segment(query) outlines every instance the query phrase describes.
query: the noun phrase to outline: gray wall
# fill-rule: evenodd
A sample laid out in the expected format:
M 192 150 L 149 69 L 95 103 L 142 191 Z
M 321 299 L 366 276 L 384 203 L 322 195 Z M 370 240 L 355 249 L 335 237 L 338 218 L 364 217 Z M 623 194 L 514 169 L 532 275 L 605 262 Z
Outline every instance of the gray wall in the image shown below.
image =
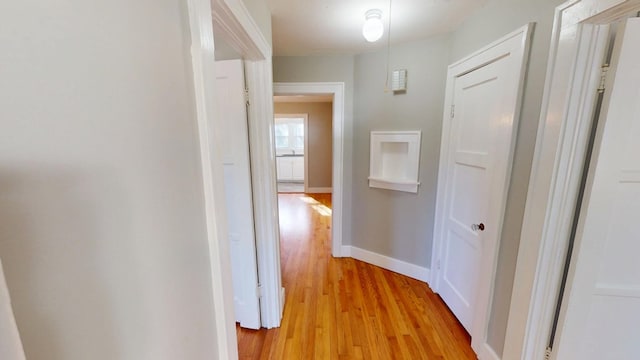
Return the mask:
M 332 114 L 333 108 L 332 103 L 324 102 L 310 102 L 306 103 L 298 102 L 290 103 L 278 102 L 274 104 L 274 114 L 308 114 L 308 131 L 306 135 L 308 147 L 304 150 L 307 158 L 308 186 L 318 188 L 332 188 Z
M 449 59 L 449 37 L 445 35 L 391 47 L 390 69 L 407 69 L 408 85 L 406 94 L 395 95 L 391 92 L 385 92 L 386 51 L 357 55 L 355 65 L 355 83 L 353 184 L 352 245 L 424 267 L 429 267 L 431 254 L 442 119 L 447 66 Z M 419 172 L 420 189 L 417 194 L 368 187 L 370 142 L 371 130 L 422 130 Z
M 0 252 L 27 358 L 31 360 L 100 360 L 215 359 L 216 347 L 210 271 L 191 69 L 189 27 L 185 0 L 135 1 L 120 0 L 65 3 L 25 0 L 0 4 L 1 43 L 0 90 Z
M 349 245 L 351 240 L 352 208 L 351 201 L 352 181 L 353 149 L 352 145 L 353 141 L 354 67 L 354 57 L 350 55 L 331 55 L 333 56 L 287 57 L 273 57 L 273 76 L 274 82 L 345 82 L 345 97 L 344 142 L 343 201 L 344 212 L 343 221 L 343 245 Z
M 499 253 L 498 265 L 488 337 L 488 342 L 500 356 L 503 348 L 510 302 L 527 191 L 540 112 L 554 12 L 555 7 L 565 1 L 559 0 L 495 0 L 490 2 L 466 21 L 452 36 L 450 62 L 457 60 L 508 33 L 530 22 L 536 22 L 522 107 L 522 114 L 518 131 L 511 181 L 507 203 L 505 220 Z

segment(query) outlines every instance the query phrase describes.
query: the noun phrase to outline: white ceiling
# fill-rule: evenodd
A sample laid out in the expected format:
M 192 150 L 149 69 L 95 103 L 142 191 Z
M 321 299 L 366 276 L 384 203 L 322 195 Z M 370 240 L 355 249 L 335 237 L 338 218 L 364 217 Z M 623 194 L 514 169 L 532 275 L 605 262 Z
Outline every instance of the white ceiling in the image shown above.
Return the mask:
M 382 48 L 386 45 L 389 5 L 389 0 L 266 0 L 272 13 L 274 56 L 348 53 L 353 54 Z M 392 0 L 391 43 L 400 43 L 451 31 L 461 24 L 464 19 L 483 5 L 488 0 Z M 375 43 L 367 43 L 361 33 L 365 12 L 373 7 L 383 11 L 383 20 L 385 24 L 385 33 L 382 39 Z

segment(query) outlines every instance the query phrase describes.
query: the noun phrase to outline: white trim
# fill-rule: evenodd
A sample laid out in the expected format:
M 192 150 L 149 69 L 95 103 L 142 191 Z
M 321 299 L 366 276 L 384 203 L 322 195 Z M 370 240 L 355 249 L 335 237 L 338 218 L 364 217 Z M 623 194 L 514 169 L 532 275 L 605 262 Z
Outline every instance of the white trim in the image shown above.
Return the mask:
M 480 349 L 480 350 L 478 354 L 478 360 L 500 360 L 500 358 L 490 346 L 488 343 L 484 343 Z
M 232 47 L 247 60 L 262 60 L 271 58 L 272 52 L 271 47 L 247 9 L 242 0 L 212 0 L 213 19 L 213 24 L 215 33 L 222 36 L 227 42 Z
M 573 217 L 586 149 L 587 133 L 591 125 L 592 114 L 600 67 L 607 39 L 606 24 L 640 9 L 640 0 L 570 0 L 556 9 L 545 88 L 521 236 L 503 355 L 504 359 L 518 359 L 537 360 L 543 358 L 553 315 L 570 228 Z M 588 25 L 588 23 L 605 25 Z
M 238 357 L 233 305 L 233 295 L 228 244 L 218 239 L 226 239 L 226 217 L 220 152 L 215 148 L 219 142 L 209 137 L 221 136 L 210 126 L 215 118 L 215 64 L 213 28 L 247 59 L 255 61 L 244 63 L 247 69 L 246 80 L 256 86 L 249 90 L 250 100 L 263 112 L 249 114 L 250 132 L 267 118 L 270 123 L 273 117 L 272 106 L 271 48 L 241 0 L 188 0 L 192 45 L 191 49 L 196 105 L 205 201 L 205 210 L 212 276 L 212 286 L 217 344 L 217 359 L 234 359 Z M 257 244 L 258 270 L 264 293 L 261 303 L 261 315 L 264 326 L 279 325 L 283 304 L 279 260 L 279 238 L 277 228 L 277 201 L 274 177 L 271 183 L 267 181 L 266 186 L 272 185 L 273 189 L 255 189 L 256 177 L 252 176 L 254 195 L 254 214 Z M 256 158 L 252 156 L 252 174 L 256 173 Z M 267 144 L 272 145 L 271 136 L 267 135 Z M 255 141 L 250 140 L 250 145 L 256 150 Z M 266 157 L 274 154 L 267 150 Z
M 342 252 L 343 256 L 347 256 L 400 274 L 427 283 L 430 278 L 430 269 L 423 267 L 400 260 L 383 255 L 353 246 L 342 246 Z
M 260 303 L 262 325 L 267 328 L 279 327 L 282 314 L 283 302 L 282 295 L 277 204 L 277 192 L 275 180 L 275 158 L 273 148 L 272 130 L 273 116 L 271 47 L 241 0 L 212 0 L 215 33 L 220 35 L 245 58 L 245 77 L 248 87 L 250 106 L 248 112 L 249 138 L 251 163 L 255 229 L 259 280 L 263 290 L 263 296 Z M 210 12 L 199 16 L 210 16 Z
M 413 193 L 417 193 L 419 184 L 421 183 L 413 181 L 402 181 L 391 179 L 385 179 L 381 178 L 369 177 L 369 187 L 386 189 L 391 190 L 407 192 Z
M 284 287 L 281 287 L 280 301 L 281 307 L 280 312 L 283 313 L 285 304 L 285 300 L 286 290 Z
M 211 13 L 211 3 L 207 0 L 189 0 L 188 5 L 191 36 L 191 54 L 196 115 L 198 130 L 205 210 L 205 215 L 212 281 L 212 294 L 217 342 L 217 359 L 234 359 L 238 358 L 233 301 L 232 279 L 229 275 L 231 271 L 230 254 L 227 238 L 225 197 L 223 183 L 222 155 L 218 148 L 216 138 L 221 135 L 211 128 L 215 121 L 215 71 L 214 40 Z
M 332 193 L 333 190 L 332 187 L 308 187 L 305 191 L 305 193 Z
M 289 95 L 298 94 L 302 95 L 311 94 L 333 94 L 332 139 L 333 150 L 332 185 L 332 256 L 341 258 L 342 242 L 343 204 L 343 178 L 344 156 L 344 125 L 345 85 L 341 82 L 321 82 L 317 83 L 274 83 L 274 94 L 279 95 Z
M 500 159 L 499 168 L 506 168 L 505 178 L 500 180 L 502 184 L 497 183 L 493 186 L 500 186 L 501 196 L 501 203 L 494 203 L 488 213 L 493 218 L 497 231 L 491 242 L 484 245 L 478 277 L 476 300 L 473 311 L 473 319 L 470 331 L 472 339 L 472 347 L 477 354 L 482 353 L 487 341 L 487 331 L 489 322 L 498 257 L 498 251 L 501 240 L 501 233 L 506 205 L 507 194 L 509 186 L 518 125 L 519 121 L 524 79 L 526 72 L 533 25 L 530 23 L 505 36 L 467 57 L 449 66 L 445 98 L 445 109 L 450 109 L 453 103 L 453 94 L 455 78 L 480 68 L 502 57 L 509 56 L 513 59 L 511 70 L 520 77 L 514 85 L 512 101 L 514 105 L 513 112 L 509 114 L 513 125 L 504 131 L 511 131 L 508 157 Z M 447 184 L 449 147 L 450 119 L 449 111 L 445 110 L 443 118 L 442 143 L 437 191 L 438 197 L 436 207 L 436 213 L 443 214 L 444 196 Z M 444 225 L 444 216 L 437 216 L 434 228 L 432 259 L 431 264 L 439 264 L 444 246 L 442 236 Z M 431 279 L 432 289 L 437 293 L 440 289 L 439 275 L 440 271 L 436 266 Z

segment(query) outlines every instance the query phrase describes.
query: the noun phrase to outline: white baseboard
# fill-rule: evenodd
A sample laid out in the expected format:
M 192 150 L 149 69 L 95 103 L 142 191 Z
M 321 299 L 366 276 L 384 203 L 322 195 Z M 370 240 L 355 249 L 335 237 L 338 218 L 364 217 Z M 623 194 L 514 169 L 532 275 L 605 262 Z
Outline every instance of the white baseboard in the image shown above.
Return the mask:
M 307 187 L 306 193 L 332 193 L 332 187 L 309 187 L 308 189 Z
M 430 279 L 430 269 L 423 267 L 400 260 L 352 246 L 342 246 L 341 255 L 345 257 L 349 257 L 372 264 L 397 273 L 428 283 Z
M 280 318 L 282 318 L 284 310 L 285 300 L 285 288 L 283 287 L 281 287 L 280 302 L 281 306 L 280 311 Z
M 489 345 L 489 344 L 485 342 L 477 352 L 478 358 L 480 360 L 501 360 L 500 358 L 495 352 Z

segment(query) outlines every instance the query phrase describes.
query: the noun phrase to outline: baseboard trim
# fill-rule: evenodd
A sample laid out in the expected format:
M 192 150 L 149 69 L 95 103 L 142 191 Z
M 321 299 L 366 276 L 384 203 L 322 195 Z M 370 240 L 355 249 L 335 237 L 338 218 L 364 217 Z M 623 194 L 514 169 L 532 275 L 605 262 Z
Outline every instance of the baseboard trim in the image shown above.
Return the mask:
M 282 318 L 284 312 L 285 298 L 285 288 L 281 286 L 280 301 L 281 306 L 280 311 L 280 318 Z
M 480 351 L 477 351 L 478 357 L 479 360 L 501 360 L 500 358 L 495 352 L 489 345 L 489 344 L 485 342 L 481 347 Z
M 342 246 L 341 253 L 342 257 L 349 257 L 372 264 L 397 273 L 428 283 L 430 279 L 430 269 L 423 267 L 400 260 L 376 253 L 353 246 Z
M 309 187 L 308 189 L 307 187 L 306 193 L 332 193 L 333 191 L 332 187 Z

